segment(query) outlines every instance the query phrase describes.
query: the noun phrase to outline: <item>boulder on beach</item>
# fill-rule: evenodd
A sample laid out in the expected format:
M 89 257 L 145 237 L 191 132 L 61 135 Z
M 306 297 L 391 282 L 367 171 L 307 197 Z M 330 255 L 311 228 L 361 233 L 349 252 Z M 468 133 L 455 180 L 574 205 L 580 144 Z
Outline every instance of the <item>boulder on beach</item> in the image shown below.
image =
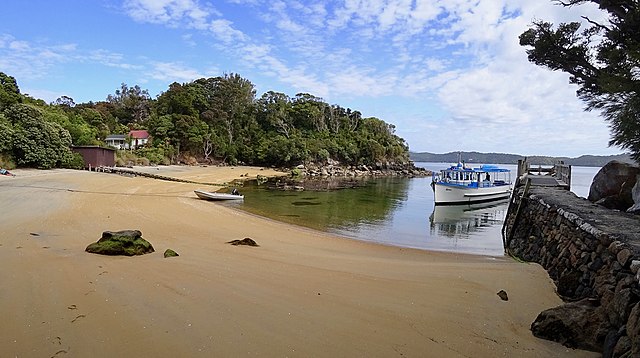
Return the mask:
M 634 205 L 634 201 L 632 197 L 632 190 L 637 183 L 640 172 L 640 167 L 614 160 L 603 166 L 594 178 L 589 191 L 588 200 L 609 208 L 624 211 Z
M 241 240 L 233 240 L 226 243 L 228 243 L 235 246 L 241 245 L 252 246 L 256 246 L 254 247 L 260 246 L 252 239 L 247 237 Z
M 107 255 L 121 255 L 128 256 L 141 255 L 154 252 L 154 248 L 147 240 L 143 239 L 141 231 L 137 230 L 124 230 L 115 232 L 109 231 L 104 231 L 101 238 L 96 242 L 91 244 L 86 247 L 85 251 L 98 254 Z
M 565 304 L 541 312 L 531 326 L 531 330 L 534 336 L 541 338 L 558 342 L 570 348 L 575 348 L 597 352 L 601 352 L 607 332 L 607 328 L 606 319 L 598 308 L 600 304 L 595 300 L 587 298 L 580 301 Z
M 172 249 L 166 249 L 164 253 L 164 257 L 166 258 L 171 257 L 176 257 L 180 255 Z

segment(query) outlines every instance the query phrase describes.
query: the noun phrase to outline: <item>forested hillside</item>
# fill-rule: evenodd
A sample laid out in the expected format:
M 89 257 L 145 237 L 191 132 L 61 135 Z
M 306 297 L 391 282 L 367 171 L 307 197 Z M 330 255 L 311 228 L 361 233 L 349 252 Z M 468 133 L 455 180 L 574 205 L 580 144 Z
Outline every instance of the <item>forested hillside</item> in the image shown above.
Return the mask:
M 16 79 L 0 71 L 0 167 L 27 166 L 44 168 L 81 165 L 68 148 L 72 145 L 106 145 L 105 138 L 111 134 L 126 134 L 135 129 L 146 129 L 151 136 L 149 144 L 130 153 L 149 162 L 163 164 L 183 162 L 192 163 L 196 162 L 288 166 L 306 162 L 324 163 L 333 160 L 348 165 L 384 163 L 403 163 L 409 161 L 408 148 L 404 140 L 396 135 L 394 126 L 374 117 L 363 118 L 359 111 L 327 103 L 321 98 L 302 92 L 292 98 L 283 93 L 270 91 L 257 98 L 254 85 L 248 80 L 236 74 L 200 79 L 187 83 L 174 83 L 155 99 L 137 85 L 132 87 L 124 84 L 103 101 L 76 104 L 73 99 L 64 96 L 49 104 L 20 93 Z
M 516 164 L 520 158 L 524 160 L 525 156 L 515 154 L 495 153 L 463 152 L 453 152 L 442 154 L 437 154 L 425 152 L 417 153 L 412 152 L 410 155 L 411 160 L 418 162 L 434 162 L 457 163 L 460 154 L 462 162 L 471 163 Z M 603 166 L 611 160 L 616 160 L 624 162 L 633 163 L 633 161 L 629 155 L 625 154 L 610 156 L 602 156 L 584 155 L 576 158 L 562 157 L 534 156 L 530 156 L 526 157 L 529 162 L 533 164 L 552 165 L 560 161 L 570 165 L 581 166 L 594 166 L 598 167 Z

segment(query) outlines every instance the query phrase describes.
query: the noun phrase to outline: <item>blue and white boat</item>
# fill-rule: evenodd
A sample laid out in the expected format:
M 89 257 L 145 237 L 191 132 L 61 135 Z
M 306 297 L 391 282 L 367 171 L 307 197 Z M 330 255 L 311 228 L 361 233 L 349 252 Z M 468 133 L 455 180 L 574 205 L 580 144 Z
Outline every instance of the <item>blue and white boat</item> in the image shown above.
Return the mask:
M 495 165 L 489 165 L 485 164 L 475 168 L 467 167 L 462 162 L 456 165 L 433 173 L 432 186 L 436 205 L 468 204 L 486 202 L 508 198 L 512 190 L 511 174 L 510 169 L 500 168 Z

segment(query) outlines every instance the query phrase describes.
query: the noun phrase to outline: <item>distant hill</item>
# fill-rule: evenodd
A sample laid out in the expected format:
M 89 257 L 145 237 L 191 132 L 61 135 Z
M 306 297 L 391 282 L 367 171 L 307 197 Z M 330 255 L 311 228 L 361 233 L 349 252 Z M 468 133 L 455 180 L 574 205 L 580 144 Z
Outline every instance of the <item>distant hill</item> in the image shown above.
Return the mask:
M 461 154 L 461 160 L 466 163 L 481 163 L 504 164 L 517 164 L 518 160 L 526 158 L 524 156 L 515 154 L 495 153 L 463 152 L 453 152 L 442 154 L 438 154 L 426 152 L 416 153 L 410 151 L 410 159 L 416 162 L 432 162 L 455 163 L 458 161 L 458 155 Z M 575 158 L 563 157 L 533 156 L 526 157 L 529 162 L 534 165 L 538 164 L 543 165 L 552 165 L 562 160 L 565 164 L 579 166 L 587 166 L 600 167 L 613 160 L 630 163 L 635 163 L 628 154 L 621 154 L 619 155 L 605 156 L 583 155 Z

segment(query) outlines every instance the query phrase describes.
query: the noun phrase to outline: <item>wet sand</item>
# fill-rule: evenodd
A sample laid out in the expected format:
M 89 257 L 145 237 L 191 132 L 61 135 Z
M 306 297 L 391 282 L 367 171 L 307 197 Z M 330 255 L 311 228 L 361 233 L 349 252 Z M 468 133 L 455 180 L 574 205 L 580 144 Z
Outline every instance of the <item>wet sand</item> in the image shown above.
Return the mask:
M 192 190 L 207 188 L 200 185 L 82 171 L 60 170 L 15 170 L 16 177 L 0 177 L 0 318 L 0 357 L 71 357 L 145 356 L 150 357 L 233 357 L 237 356 L 302 357 L 591 357 L 597 354 L 572 349 L 533 337 L 528 327 L 540 311 L 561 303 L 548 276 L 539 265 L 519 263 L 507 258 L 438 253 L 379 245 L 346 239 L 245 214 L 216 203 L 198 200 Z M 109 257 L 85 253 L 83 248 L 98 239 L 104 230 L 139 229 L 157 252 L 139 257 Z M 158 174 L 205 182 L 228 182 L 235 178 L 278 174 L 271 170 L 243 167 L 171 167 L 155 169 Z M 254 239 L 261 247 L 231 246 L 225 242 L 246 237 Z M 181 256 L 165 259 L 162 254 L 169 247 Z M 503 302 L 495 293 L 505 289 L 510 299 Z

